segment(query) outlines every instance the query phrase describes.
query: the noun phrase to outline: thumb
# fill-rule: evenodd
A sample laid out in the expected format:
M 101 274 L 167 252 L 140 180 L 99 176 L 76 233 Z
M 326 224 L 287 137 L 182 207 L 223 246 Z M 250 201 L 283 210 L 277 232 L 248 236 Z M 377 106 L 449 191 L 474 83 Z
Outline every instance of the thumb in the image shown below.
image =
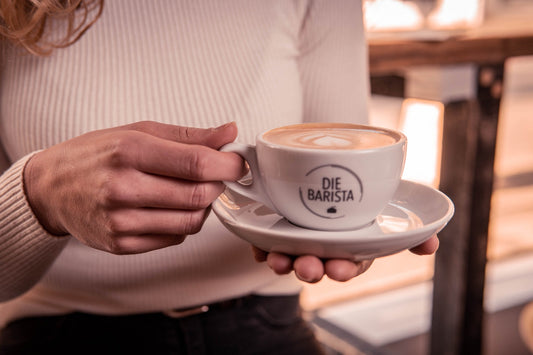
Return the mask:
M 230 122 L 215 128 L 209 128 L 205 129 L 201 128 L 187 127 L 165 124 L 152 121 L 136 122 L 127 126 L 128 128 L 150 134 L 157 137 L 181 143 L 188 144 L 204 145 L 217 150 L 225 144 L 232 142 L 236 139 L 238 130 L 235 122 Z

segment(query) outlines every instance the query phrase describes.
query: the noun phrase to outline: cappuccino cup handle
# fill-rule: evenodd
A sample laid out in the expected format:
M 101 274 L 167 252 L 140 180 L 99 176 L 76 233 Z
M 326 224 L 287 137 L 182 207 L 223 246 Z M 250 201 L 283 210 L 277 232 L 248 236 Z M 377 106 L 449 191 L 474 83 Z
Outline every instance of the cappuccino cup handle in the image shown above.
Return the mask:
M 268 197 L 262 182 L 257 160 L 256 147 L 248 144 L 234 143 L 229 143 L 220 148 L 220 152 L 232 152 L 240 155 L 249 165 L 252 176 L 252 180 L 251 184 L 245 184 L 240 182 L 224 181 L 224 184 L 231 190 L 251 199 L 262 203 L 271 209 L 277 212 L 277 210 L 273 205 Z

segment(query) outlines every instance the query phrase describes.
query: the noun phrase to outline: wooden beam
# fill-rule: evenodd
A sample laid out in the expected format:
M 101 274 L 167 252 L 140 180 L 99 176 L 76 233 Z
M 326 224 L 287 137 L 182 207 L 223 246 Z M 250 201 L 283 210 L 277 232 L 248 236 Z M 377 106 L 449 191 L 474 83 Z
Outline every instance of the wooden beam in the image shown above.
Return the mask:
M 509 38 L 453 38 L 442 41 L 418 41 L 396 40 L 369 40 L 369 67 L 371 74 L 375 75 L 389 73 L 397 73 L 414 66 L 449 65 L 466 63 L 481 64 L 495 64 L 503 62 L 508 58 L 518 56 L 533 55 L 533 34 Z
M 493 189 L 495 146 L 504 69 L 504 64 L 481 65 L 478 72 L 478 91 L 476 100 L 451 103 L 447 104 L 445 109 L 442 164 L 441 188 L 455 203 L 456 211 L 453 219 L 441 233 L 441 246 L 435 258 L 435 269 L 430 353 L 437 355 L 451 354 L 478 355 L 483 353 L 484 288 L 490 204 Z

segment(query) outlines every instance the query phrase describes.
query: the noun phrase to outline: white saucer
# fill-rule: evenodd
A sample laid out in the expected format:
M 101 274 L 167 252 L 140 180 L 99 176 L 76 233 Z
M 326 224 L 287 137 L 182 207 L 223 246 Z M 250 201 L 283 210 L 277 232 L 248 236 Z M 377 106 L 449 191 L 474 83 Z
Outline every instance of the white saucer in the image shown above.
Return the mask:
M 261 204 L 227 189 L 213 204 L 213 210 L 225 227 L 243 239 L 263 250 L 280 252 L 293 255 L 311 254 L 324 258 L 346 258 L 356 260 L 369 259 L 393 254 L 413 247 L 428 239 L 434 234 L 442 230 L 453 216 L 454 208 L 452 201 L 441 192 L 428 186 L 404 180 L 400 184 L 392 200 L 371 225 L 352 231 L 319 231 L 302 228 L 292 224 L 284 218 Z

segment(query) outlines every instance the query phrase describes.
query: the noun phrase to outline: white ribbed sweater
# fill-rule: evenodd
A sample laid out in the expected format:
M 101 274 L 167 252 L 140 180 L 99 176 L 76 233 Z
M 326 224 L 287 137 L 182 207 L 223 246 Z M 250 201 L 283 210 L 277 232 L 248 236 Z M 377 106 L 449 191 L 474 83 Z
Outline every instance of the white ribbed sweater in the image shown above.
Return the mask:
M 273 293 L 295 292 L 299 286 L 291 276 L 279 278 L 266 265 L 254 262 L 249 246 L 223 228 L 212 214 L 201 232 L 187 238 L 184 244 L 139 255 L 117 256 L 86 247 L 72 237 L 56 238 L 43 230 L 28 205 L 22 184 L 23 167 L 32 153 L 89 131 L 144 120 L 153 120 L 187 126 L 208 127 L 236 120 L 240 141 L 252 142 L 257 132 L 276 126 L 305 121 L 367 122 L 368 79 L 360 0 L 106 0 L 103 16 L 77 43 L 46 58 L 21 55 L 11 48 L 3 49 L 0 78 L 0 139 L 11 165 L 0 178 L 0 303 L 0 325 L 11 319 L 26 315 L 53 314 L 75 310 L 111 314 L 153 311 L 197 305 L 252 292 Z

